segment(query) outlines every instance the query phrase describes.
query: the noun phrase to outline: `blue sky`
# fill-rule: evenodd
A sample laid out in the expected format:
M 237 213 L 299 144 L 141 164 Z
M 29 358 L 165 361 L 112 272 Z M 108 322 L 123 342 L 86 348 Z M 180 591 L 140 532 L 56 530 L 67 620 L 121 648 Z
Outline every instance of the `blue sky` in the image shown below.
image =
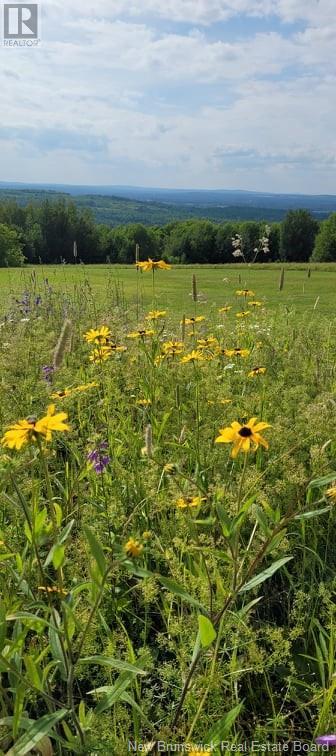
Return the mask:
M 335 52 L 336 24 L 335 0 L 94 0 L 41 0 L 42 21 L 40 46 L 34 49 L 0 47 L 0 78 L 2 113 L 0 126 L 1 180 L 82 184 L 120 184 L 185 188 L 235 188 L 277 192 L 336 193 L 336 65 Z

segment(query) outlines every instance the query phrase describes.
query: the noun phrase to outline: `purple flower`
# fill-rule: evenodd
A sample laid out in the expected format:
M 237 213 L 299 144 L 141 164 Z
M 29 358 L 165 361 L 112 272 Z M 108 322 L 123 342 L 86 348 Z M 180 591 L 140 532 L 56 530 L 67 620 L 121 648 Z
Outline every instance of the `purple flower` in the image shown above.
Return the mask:
M 330 734 L 328 735 L 319 736 L 319 737 L 315 739 L 315 743 L 318 745 L 330 747 L 336 747 L 336 734 Z
M 53 382 L 52 381 L 52 377 L 54 372 L 54 368 L 55 367 L 46 365 L 42 367 L 43 376 L 45 380 L 49 383 Z
M 107 442 L 100 442 L 96 448 L 87 454 L 87 458 L 97 474 L 102 474 L 112 459 L 110 457 L 106 452 L 108 446 Z

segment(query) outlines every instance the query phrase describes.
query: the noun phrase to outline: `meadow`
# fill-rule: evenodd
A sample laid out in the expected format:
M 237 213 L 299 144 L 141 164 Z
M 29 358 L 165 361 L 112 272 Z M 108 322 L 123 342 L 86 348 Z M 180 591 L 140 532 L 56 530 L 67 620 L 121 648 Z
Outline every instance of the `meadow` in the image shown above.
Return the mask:
M 201 266 L 155 269 L 149 264 L 138 271 L 135 266 L 52 266 L 0 270 L 1 447 L 0 576 L 0 754 L 19 756 L 26 754 L 98 754 L 124 756 L 132 750 L 156 754 L 173 744 L 191 755 L 224 753 L 226 741 L 237 751 L 246 742 L 274 745 L 301 741 L 303 751 L 319 737 L 335 731 L 336 515 L 336 332 L 335 301 L 336 265 Z

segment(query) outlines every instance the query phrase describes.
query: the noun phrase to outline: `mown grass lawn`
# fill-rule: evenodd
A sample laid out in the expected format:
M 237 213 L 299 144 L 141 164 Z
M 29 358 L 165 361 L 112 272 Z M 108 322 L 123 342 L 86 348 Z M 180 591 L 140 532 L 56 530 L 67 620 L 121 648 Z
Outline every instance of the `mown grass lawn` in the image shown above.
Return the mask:
M 275 265 L 254 265 L 250 267 L 234 265 L 216 266 L 184 266 L 176 267 L 167 275 L 159 270 L 156 276 L 156 294 L 162 305 L 171 308 L 180 315 L 188 311 L 191 304 L 192 274 L 196 274 L 199 292 L 204 295 L 202 307 L 206 310 L 208 306 L 219 306 L 227 301 L 231 301 L 235 288 L 249 287 L 258 291 L 258 295 L 266 298 L 268 306 L 273 308 L 283 304 L 299 313 L 310 310 L 316 305 L 317 311 L 326 314 L 333 313 L 336 285 L 336 265 Z M 11 296 L 16 296 L 26 288 L 30 288 L 33 273 L 39 283 L 48 278 L 49 283 L 61 291 L 70 291 L 88 281 L 99 302 L 114 297 L 118 300 L 124 296 L 127 304 L 135 305 L 136 299 L 136 272 L 133 266 L 65 266 L 39 266 L 20 269 L 0 269 L 0 305 L 2 309 Z M 151 276 L 139 274 L 139 298 L 144 307 L 149 306 L 152 299 L 152 289 Z M 284 289 L 279 294 L 279 280 L 282 266 L 285 270 Z

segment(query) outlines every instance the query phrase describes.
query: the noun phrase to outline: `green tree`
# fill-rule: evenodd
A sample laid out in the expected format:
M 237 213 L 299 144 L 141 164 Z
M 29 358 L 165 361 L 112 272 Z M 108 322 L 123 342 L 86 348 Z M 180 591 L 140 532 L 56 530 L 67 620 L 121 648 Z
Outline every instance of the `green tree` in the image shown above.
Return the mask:
M 216 259 L 212 262 L 223 263 L 234 263 L 235 261 L 233 254 L 232 238 L 239 232 L 239 224 L 236 222 L 225 222 L 220 224 L 217 230 L 215 243 L 216 247 Z
M 298 210 L 290 210 L 281 225 L 280 254 L 282 260 L 290 262 L 305 262 L 309 260 L 312 254 L 318 229 L 318 223 L 307 210 L 300 209 Z
M 7 224 L 0 223 L 0 267 L 14 267 L 23 265 L 24 261 L 24 257 L 22 253 L 22 244 L 18 232 L 14 229 L 10 228 Z
M 333 213 L 329 218 L 321 223 L 319 234 L 317 235 L 315 245 L 311 259 L 317 262 L 336 262 L 336 213 Z

